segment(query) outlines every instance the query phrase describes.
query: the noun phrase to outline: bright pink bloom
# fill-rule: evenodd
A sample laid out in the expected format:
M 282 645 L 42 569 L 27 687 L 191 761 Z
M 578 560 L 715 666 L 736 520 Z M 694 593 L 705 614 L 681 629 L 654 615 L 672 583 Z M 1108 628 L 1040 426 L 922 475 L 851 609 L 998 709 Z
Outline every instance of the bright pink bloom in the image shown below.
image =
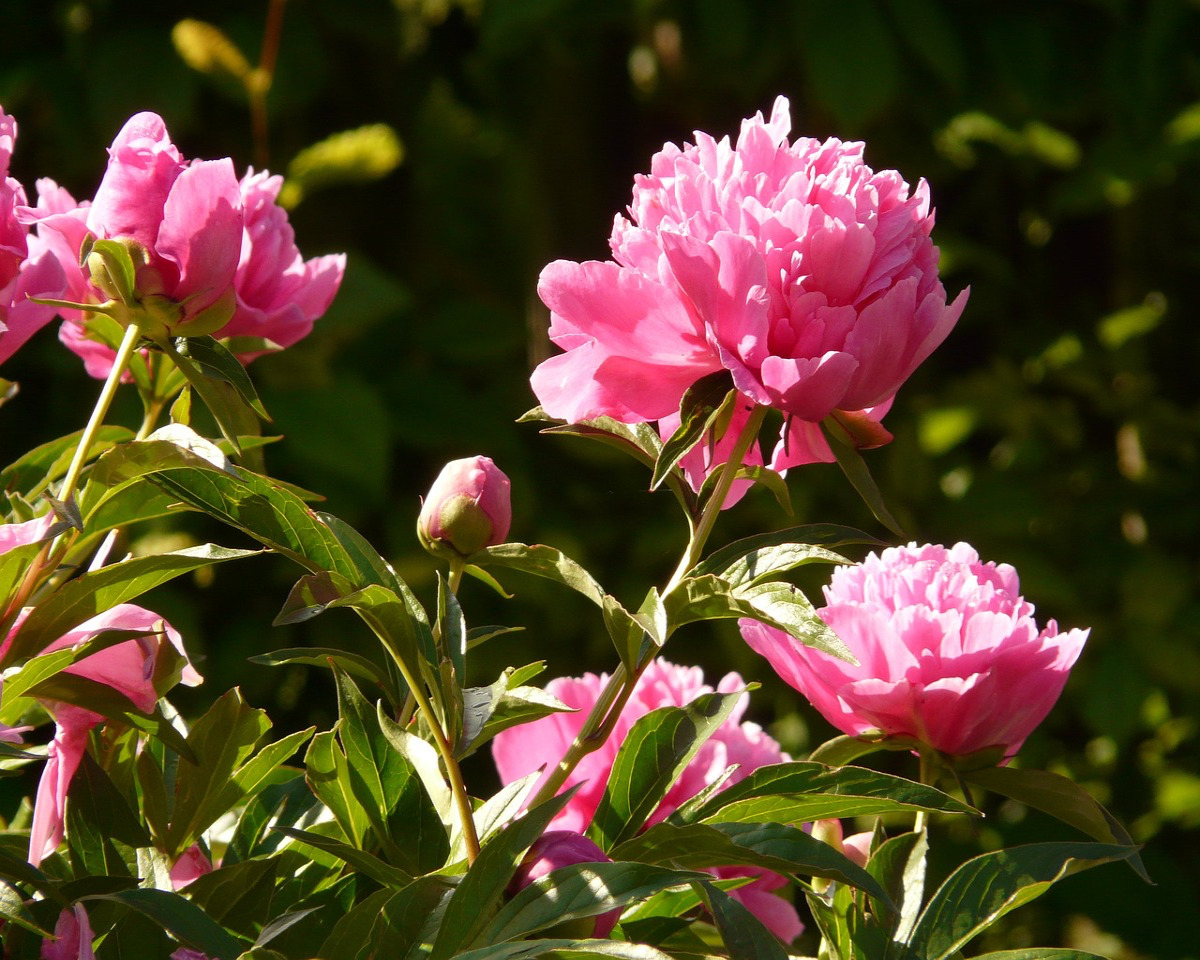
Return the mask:
M 510 479 L 488 457 L 478 456 L 451 461 L 445 465 L 431 487 L 422 505 L 418 520 L 418 533 L 423 543 L 429 545 L 443 544 L 465 557 L 485 547 L 505 542 L 511 523 Z
M 152 113 L 139 113 L 127 121 L 110 147 L 108 168 L 91 203 L 71 208 L 71 197 L 51 182 L 38 186 L 42 201 L 34 215 L 47 245 L 54 250 L 68 276 L 73 298 L 81 302 L 104 303 L 110 296 L 92 284 L 88 268 L 78 266 L 84 236 L 132 241 L 144 249 L 147 262 L 136 270 L 137 297 L 177 309 L 181 315 L 171 328 L 181 334 L 218 332 L 229 320 L 235 309 L 234 277 L 238 266 L 243 227 L 242 198 L 231 159 L 186 162 L 171 141 L 162 118 Z M 111 366 L 112 350 L 101 344 L 92 345 L 78 313 L 73 314 L 60 335 L 66 345 L 82 355 L 92 376 L 105 376 Z
M 818 612 L 861 663 L 857 667 L 804 646 L 777 629 L 745 619 L 740 625 L 748 645 L 767 658 L 779 676 L 803 694 L 832 725 L 853 736 L 876 732 L 914 737 L 949 755 L 965 755 L 990 747 L 1003 747 L 1006 756 L 1012 756 L 1057 700 L 1089 631 L 1076 629 L 1060 634 L 1054 620 L 1040 631 L 1031 605 L 1020 596 L 1017 574 L 1008 564 L 981 563 L 973 547 L 961 542 L 952 547 L 912 544 L 869 555 L 861 565 L 838 567 L 825 591 L 826 606 Z
M 583 758 L 567 779 L 562 789 L 582 785 L 553 822 L 553 827 L 583 833 L 590 824 L 602 796 L 619 748 L 638 719 L 661 707 L 685 705 L 714 688 L 705 683 L 701 668 L 677 666 L 659 658 L 652 662 L 638 682 L 604 746 Z M 502 781 L 506 784 L 552 764 L 567 751 L 607 681 L 607 676 L 588 673 L 578 678 L 556 678 L 545 689 L 578 713 L 558 713 L 500 732 L 493 741 L 493 755 Z M 758 767 L 787 759 L 773 739 L 754 723 L 740 721 L 749 700 L 744 695 L 728 719 L 704 745 L 647 821 L 651 825 L 662 821 L 682 804 L 718 779 L 731 764 L 739 765 L 725 786 L 738 782 Z M 774 895 L 768 911 L 758 910 L 750 901 L 742 900 L 787 943 L 803 929 L 792 906 Z M 748 887 L 731 892 L 737 897 L 746 889 L 770 890 L 785 885 L 785 879 L 769 874 Z M 733 692 L 746 686 L 736 673 L 728 673 L 717 685 L 718 692 Z M 722 868 L 722 875 L 746 875 L 745 868 Z
M 675 414 L 684 391 L 700 377 L 725 368 L 746 400 L 782 410 L 789 423 L 771 461 L 775 469 L 832 457 L 814 425 L 837 411 L 853 415 L 888 403 L 909 375 L 946 337 L 965 305 L 965 291 L 950 306 L 938 277 L 928 187 L 922 180 L 913 192 L 896 171 L 873 172 L 862 160 L 863 144 L 801 138 L 789 144 L 789 102 L 780 96 L 768 122 L 760 114 L 743 122 L 736 146 L 697 131 L 695 144 L 667 145 L 652 159 L 650 175 L 636 177 L 629 217 L 617 215 L 610 241 L 614 261 L 550 263 L 541 274 L 538 293 L 551 311 L 550 338 L 567 352 L 543 362 L 532 375 L 533 390 L 549 415 L 573 421 L 606 415 L 624 422 L 658 421 Z M 881 428 L 873 433 L 883 443 L 889 437 Z
M 583 863 L 612 862 L 598 845 L 578 832 L 567 830 L 551 830 L 543 834 L 530 848 L 519 867 L 510 887 L 514 893 L 524 888 L 534 881 L 562 867 Z M 592 937 L 606 939 L 620 918 L 621 910 L 617 909 L 596 917 Z
M 61 912 L 55 926 L 55 939 L 43 941 L 39 955 L 42 960 L 94 960 L 95 955 L 92 948 L 93 934 L 87 914 L 82 904 L 77 903 Z
M 131 604 L 121 604 L 86 621 L 48 646 L 43 653 L 78 645 L 106 631 L 164 631 L 167 640 L 157 633 L 129 640 L 104 649 L 68 667 L 64 672 L 106 684 L 129 699 L 140 711 L 151 711 L 161 695 L 178 681 L 193 687 L 202 679 L 187 660 L 179 633 L 155 613 Z M 55 737 L 48 747 L 47 760 L 39 783 L 31 828 L 29 860 L 35 867 L 62 842 L 66 799 L 71 780 L 84 754 L 90 729 L 103 721 L 103 716 L 79 706 L 51 702 L 47 705 L 56 723 Z M 21 616 L 0 650 L 1 655 L 25 620 Z
M 214 868 L 213 864 L 200 848 L 199 844 L 192 844 L 173 864 L 170 871 L 170 877 L 173 889 L 177 891 L 182 889 L 200 877 L 212 872 Z
M 19 182 L 8 175 L 17 133 L 16 121 L 0 109 L 0 362 L 7 360 L 40 328 L 50 322 L 55 313 L 55 308 L 32 303 L 28 297 L 57 298 L 63 294 L 65 279 L 63 270 L 48 250 L 29 234 L 28 227 L 18 217 L 26 202 L 25 190 Z
M 221 337 L 254 337 L 266 339 L 282 347 L 290 346 L 309 334 L 316 319 L 325 313 L 338 290 L 344 273 L 346 258 L 344 254 L 330 255 L 304 260 L 295 244 L 294 233 L 285 210 L 276 203 L 283 177 L 250 170 L 240 182 L 244 221 L 241 251 L 235 278 L 237 309 L 232 319 L 221 331 Z M 268 351 L 238 353 L 243 361 L 248 361 Z

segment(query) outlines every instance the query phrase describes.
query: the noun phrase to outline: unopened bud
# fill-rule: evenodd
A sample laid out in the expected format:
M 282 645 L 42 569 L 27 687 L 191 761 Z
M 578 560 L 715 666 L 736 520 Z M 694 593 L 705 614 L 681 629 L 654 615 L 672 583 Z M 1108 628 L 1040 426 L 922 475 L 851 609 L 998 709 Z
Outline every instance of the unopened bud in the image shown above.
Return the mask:
M 510 892 L 515 894 L 534 881 L 560 868 L 583 863 L 612 862 L 599 846 L 585 836 L 571 830 L 553 830 L 545 833 L 530 848 L 517 870 L 510 885 Z M 586 917 L 564 923 L 553 929 L 560 935 L 576 937 L 606 939 L 620 918 L 621 910 L 617 909 L 595 917 Z
M 478 456 L 452 461 L 444 466 L 425 499 L 418 520 L 418 535 L 425 548 L 436 555 L 446 556 L 448 551 L 464 558 L 486 547 L 505 542 L 511 521 L 510 483 L 508 477 L 488 457 Z

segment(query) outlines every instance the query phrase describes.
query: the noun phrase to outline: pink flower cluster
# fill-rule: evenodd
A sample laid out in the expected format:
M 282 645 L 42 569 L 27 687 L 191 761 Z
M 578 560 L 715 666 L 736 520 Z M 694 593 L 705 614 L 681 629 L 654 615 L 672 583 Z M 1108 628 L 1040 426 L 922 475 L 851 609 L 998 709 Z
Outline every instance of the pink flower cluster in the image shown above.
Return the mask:
M 532 374 L 532 388 L 547 413 L 571 422 L 603 415 L 625 422 L 659 421 L 676 414 L 684 390 L 706 374 L 726 369 L 746 402 L 781 409 L 788 421 L 770 462 L 775 469 L 833 457 L 816 424 L 834 414 L 865 446 L 891 439 L 878 423 L 901 384 L 949 333 L 966 303 L 965 291 L 950 305 L 938 277 L 928 188 L 922 180 L 912 192 L 896 171 L 875 172 L 862 162 L 863 144 L 800 138 L 789 144 L 789 104 L 780 96 L 768 122 L 760 114 L 743 122 L 736 145 L 697 131 L 695 144 L 667 145 L 653 158 L 649 175 L 636 177 L 629 217 L 617 215 L 610 240 L 612 262 L 552 262 L 541 274 L 538 293 L 551 311 L 550 338 L 567 352 L 543 362 Z
M 913 737 L 948 755 L 964 755 L 999 746 L 1011 757 L 1055 703 L 1089 633 L 1076 628 L 1060 634 L 1053 619 L 1039 630 L 1032 605 L 1020 596 L 1017 572 L 1007 564 L 982 563 L 973 547 L 961 542 L 952 547 L 912 544 L 869 555 L 862 564 L 837 568 L 825 592 L 826 605 L 817 612 L 861 662 L 857 667 L 803 645 L 774 628 L 747 619 L 739 625 L 748 645 L 765 657 L 784 680 L 802 693 L 831 724 L 849 735 L 882 734 Z
M 46 248 L 30 237 L 27 226 L 20 221 L 20 214 L 27 204 L 24 187 L 8 173 L 17 135 L 17 123 L 0 108 L 0 362 L 6 360 L 34 333 L 53 318 L 54 308 L 32 303 L 28 297 L 53 298 L 62 295 L 66 278 L 58 262 Z
M 64 672 L 105 684 L 126 697 L 140 710 L 152 711 L 159 697 L 178 682 L 193 686 L 203 680 L 187 659 L 179 633 L 154 612 L 132 604 L 119 604 L 78 625 L 40 651 L 46 653 L 80 645 L 107 631 L 144 631 L 146 635 L 109 646 L 67 667 Z M 29 862 L 36 866 L 62 842 L 68 788 L 83 756 L 91 729 L 104 721 L 100 714 L 68 703 L 45 703 L 56 724 L 55 736 L 50 742 L 36 797 L 30 835 Z M 0 525 L 0 553 L 44 539 L 53 518 L 46 516 L 25 523 Z M 23 611 L 0 646 L 1 657 L 22 628 L 29 612 Z M 13 741 L 13 731 L 0 729 L 0 739 Z
M 79 262 L 88 239 L 118 239 L 130 249 L 134 259 L 137 308 L 176 335 L 216 334 L 223 337 L 249 337 L 265 342 L 239 351 L 245 361 L 268 350 L 293 344 L 310 332 L 316 318 L 326 311 L 340 284 L 345 266 L 344 254 L 303 260 L 286 214 L 276 203 L 282 179 L 250 170 L 239 182 L 230 159 L 186 161 L 172 142 L 160 116 L 141 112 L 128 120 L 110 147 L 108 167 L 92 200 L 79 202 L 49 178 L 37 182 L 38 202 L 35 208 L 17 206 L 22 237 L 28 225 L 36 224 L 37 250 L 47 252 L 59 279 L 58 287 L 38 294 L 84 304 L 105 304 L 114 294 L 91 264 Z M 86 312 L 64 308 L 60 339 L 83 359 L 90 375 L 107 376 L 114 351 L 88 328 Z M 54 308 L 41 308 L 32 320 L 23 320 L 0 340 L 0 361 L 9 357 L 30 334 L 53 318 Z
M 714 688 L 705 683 L 701 668 L 675 665 L 659 658 L 652 662 L 637 683 L 608 740 L 600 749 L 584 757 L 566 780 L 564 789 L 580 784 L 580 788 L 553 822 L 553 828 L 583 833 L 590 825 L 606 786 L 617 752 L 637 720 L 660 707 L 681 707 Z M 509 783 L 551 764 L 567 751 L 609 678 L 589 673 L 577 678 L 556 678 L 546 686 L 547 691 L 578 712 L 554 714 L 501 732 L 493 742 L 493 756 L 503 783 Z M 758 767 L 787 760 L 777 743 L 756 724 L 740 721 L 749 699 L 744 696 L 730 717 L 704 745 L 650 817 L 649 824 L 661 822 L 678 807 L 720 777 L 731 764 L 739 765 L 725 786 L 738 782 Z M 781 876 L 762 872 L 755 882 L 732 892 L 785 942 L 790 942 L 803 928 L 792 905 L 771 892 L 787 884 Z M 742 678 L 730 672 L 716 685 L 719 692 L 732 692 L 745 688 Z M 721 868 L 721 875 L 746 875 L 750 870 Z M 539 784 L 550 774 L 545 771 Z

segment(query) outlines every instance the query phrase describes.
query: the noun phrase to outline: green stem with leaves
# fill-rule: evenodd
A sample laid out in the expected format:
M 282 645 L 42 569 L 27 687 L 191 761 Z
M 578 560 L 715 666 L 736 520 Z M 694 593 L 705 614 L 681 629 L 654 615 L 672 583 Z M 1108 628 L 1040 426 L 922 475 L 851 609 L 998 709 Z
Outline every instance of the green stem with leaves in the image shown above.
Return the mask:
M 556 795 L 583 757 L 598 749 L 608 738 L 640 677 L 653 661 L 659 649 L 653 644 L 631 673 L 623 663 L 617 666 L 598 698 L 579 733 L 562 759 L 531 801 L 530 806 L 546 801 Z M 751 413 L 724 465 L 714 490 L 692 531 L 688 545 L 674 573 L 662 591 L 664 597 L 678 586 L 701 557 L 705 545 L 749 448 L 757 437 L 768 408 L 756 406 Z

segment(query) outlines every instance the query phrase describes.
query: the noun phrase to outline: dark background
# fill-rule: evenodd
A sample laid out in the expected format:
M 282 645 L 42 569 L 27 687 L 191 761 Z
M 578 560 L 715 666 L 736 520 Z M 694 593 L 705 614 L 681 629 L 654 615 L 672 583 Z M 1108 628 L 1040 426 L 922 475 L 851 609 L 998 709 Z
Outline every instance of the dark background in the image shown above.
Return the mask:
M 299 150 L 340 130 L 386 122 L 404 141 L 404 164 L 379 182 L 335 185 L 309 195 L 291 214 L 304 253 L 349 252 L 344 290 L 308 341 L 250 368 L 285 441 L 266 450 L 272 474 L 327 495 L 327 507 L 363 530 L 428 602 L 434 573 L 411 533 L 420 497 L 445 459 L 486 452 L 513 478 L 515 539 L 559 545 L 629 604 L 669 575 L 684 541 L 669 494 L 646 494 L 646 471 L 615 453 L 512 422 L 533 404 L 527 372 L 550 352 L 535 277 L 550 259 L 604 259 L 610 223 L 654 151 L 697 130 L 735 135 L 740 119 L 789 96 L 795 135 L 867 140 L 867 162 L 932 184 L 946 289 L 973 288 L 958 329 L 902 390 L 887 423 L 897 439 L 866 459 L 912 539 L 974 544 L 985 558 L 1014 563 L 1040 616 L 1093 631 L 1061 703 L 1023 751 L 1022 762 L 1073 775 L 1131 826 L 1158 886 L 1149 888 L 1120 866 L 1084 873 L 1009 918 L 987 946 L 1070 945 L 1112 957 L 1194 958 L 1200 782 L 1195 764 L 1200 665 L 1196 280 L 1200 261 L 1200 8 L 1184 1 L 951 2 L 940 0 L 805 0 L 801 2 L 526 0 L 293 0 L 286 8 L 269 108 L 269 168 L 283 172 Z M 191 70 L 173 49 L 170 30 L 184 16 L 214 22 L 257 62 L 267 3 L 148 4 L 129 0 L 0 4 L 0 103 L 21 125 L 12 171 L 27 187 L 49 175 L 84 199 L 103 175 L 106 147 L 132 112 L 160 111 L 184 155 L 255 160 L 246 99 L 228 79 Z M 278 647 L 314 643 L 371 649 L 357 620 L 335 612 L 301 627 L 269 628 L 299 570 L 266 557 L 217 569 L 210 580 L 163 588 L 149 601 L 182 629 L 209 683 L 174 697 L 187 712 L 234 682 L 282 728 L 334 720 L 329 678 L 315 669 L 249 666 L 244 658 Z M 462 594 L 471 623 L 524 623 L 527 629 L 481 648 L 469 681 L 489 683 L 504 663 L 548 659 L 550 675 L 610 667 L 616 660 L 587 602 L 513 574 L 510 603 L 469 581 Z M 47 329 L 3 369 L 22 391 L 3 411 L 3 458 L 82 426 L 98 387 Z M 794 753 L 804 753 L 832 732 L 727 629 L 693 627 L 673 639 L 668 658 L 764 682 L 751 711 Z M 844 521 L 884 535 L 833 466 L 811 466 L 789 476 L 796 521 L 758 491 L 719 523 L 713 543 L 791 522 Z M 942 846 L 961 858 L 982 847 L 1070 835 L 1039 815 L 993 804 L 979 835 L 949 829 Z M 193 520 L 133 535 L 235 542 L 234 533 Z M 486 756 L 468 772 L 478 794 L 495 786 Z M 135 399 L 114 415 L 136 426 Z

